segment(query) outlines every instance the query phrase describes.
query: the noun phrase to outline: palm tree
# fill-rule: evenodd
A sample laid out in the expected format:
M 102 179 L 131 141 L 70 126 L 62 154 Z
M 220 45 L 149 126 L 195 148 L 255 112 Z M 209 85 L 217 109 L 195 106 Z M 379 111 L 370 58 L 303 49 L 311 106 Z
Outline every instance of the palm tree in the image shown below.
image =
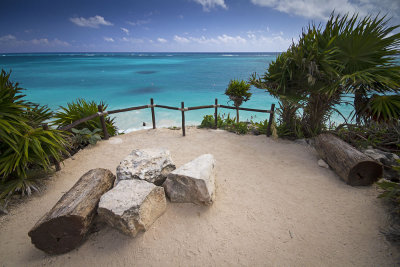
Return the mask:
M 394 34 L 393 32 L 400 27 L 400 25 L 392 26 L 388 26 L 388 21 L 385 16 L 381 17 L 378 16 L 374 17 L 368 16 L 358 20 L 357 14 L 349 18 L 348 15 L 335 17 L 332 13 L 326 27 L 335 29 L 335 35 L 337 35 L 333 44 L 338 48 L 335 57 L 342 64 L 338 70 L 339 77 L 330 89 L 330 92 L 338 90 L 338 88 L 346 93 L 350 93 L 354 94 L 354 105 L 357 123 L 365 117 L 365 112 L 371 98 L 368 96 L 374 93 L 384 94 L 390 92 L 398 92 L 400 87 L 400 67 L 396 61 L 396 56 L 400 54 L 400 33 Z

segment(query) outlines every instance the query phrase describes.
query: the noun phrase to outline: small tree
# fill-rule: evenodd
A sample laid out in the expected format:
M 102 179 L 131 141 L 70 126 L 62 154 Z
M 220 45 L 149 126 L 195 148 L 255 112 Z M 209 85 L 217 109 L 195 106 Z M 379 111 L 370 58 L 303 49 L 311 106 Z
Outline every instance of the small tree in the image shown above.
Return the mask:
M 230 81 L 228 87 L 225 92 L 225 96 L 226 94 L 232 102 L 233 101 L 235 108 L 236 106 L 236 110 L 237 116 L 236 115 L 237 123 L 239 122 L 239 108 L 243 102 L 245 102 L 249 100 L 252 94 L 252 93 L 249 92 L 250 88 L 251 85 L 242 80 L 235 80 L 235 79 Z

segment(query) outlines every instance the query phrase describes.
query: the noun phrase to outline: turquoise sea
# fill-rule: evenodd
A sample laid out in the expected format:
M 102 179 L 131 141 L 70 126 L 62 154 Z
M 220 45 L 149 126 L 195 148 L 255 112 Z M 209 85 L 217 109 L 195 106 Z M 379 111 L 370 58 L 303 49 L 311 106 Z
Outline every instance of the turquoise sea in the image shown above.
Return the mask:
M 223 93 L 231 78 L 247 80 L 254 71 L 262 75 L 266 70 L 269 63 L 276 58 L 277 53 L 56 53 L 58 54 L 6 54 L 0 55 L 0 67 L 7 71 L 12 69 L 12 81 L 18 81 L 25 90 L 28 100 L 34 102 L 46 105 L 55 110 L 78 98 L 84 98 L 88 100 L 104 101 L 109 105 L 109 109 L 115 109 L 150 104 L 150 98 L 154 98 L 155 103 L 179 107 L 182 100 L 188 106 L 211 105 L 217 97 L 220 104 L 227 104 L 229 99 Z M 129 131 L 151 127 L 151 114 L 149 109 L 136 111 L 116 114 L 117 125 L 120 130 Z M 252 88 L 253 95 L 249 101 L 244 103 L 242 107 L 269 109 L 272 103 L 278 103 L 269 94 L 260 89 Z M 179 111 L 168 110 L 157 108 L 156 113 L 157 127 L 179 126 L 181 122 L 181 115 Z M 195 125 L 200 123 L 204 115 L 213 114 L 213 109 L 198 110 L 186 112 L 187 125 Z M 266 119 L 268 114 L 263 113 L 241 112 L 239 118 L 257 121 Z M 226 113 L 230 110 L 222 109 L 221 113 Z M 141 125 L 146 121 L 147 127 Z

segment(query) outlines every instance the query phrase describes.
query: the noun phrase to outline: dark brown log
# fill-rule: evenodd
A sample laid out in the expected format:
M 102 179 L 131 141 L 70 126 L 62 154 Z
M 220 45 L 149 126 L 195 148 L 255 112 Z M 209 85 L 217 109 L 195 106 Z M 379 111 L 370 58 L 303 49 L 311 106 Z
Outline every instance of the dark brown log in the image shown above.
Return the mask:
M 272 104 L 271 106 L 271 110 L 267 128 L 267 131 L 266 134 L 268 138 L 272 133 L 271 129 L 273 120 L 274 118 L 274 114 L 275 104 Z
M 110 189 L 111 189 L 115 179 L 115 177 L 110 170 L 97 168 L 99 169 L 93 169 L 84 174 L 72 188 L 66 193 L 62 197 L 50 211 L 44 215 L 28 233 L 31 238 L 32 243 L 39 249 L 51 254 L 59 254 L 68 252 L 79 246 L 83 242 L 88 231 L 91 225 L 101 196 Z
M 383 169 L 381 164 L 373 160 L 350 145 L 332 134 L 321 134 L 315 138 L 315 147 L 321 158 L 325 160 L 340 177 L 348 184 L 353 186 L 370 185 L 382 177 Z
M 106 125 L 104 115 L 101 115 L 100 117 L 100 121 L 102 126 L 103 136 L 104 134 L 104 139 L 107 140 L 109 139 L 109 136 Z M 103 112 L 103 107 L 102 105 L 98 105 L 98 112 L 101 113 Z
M 156 129 L 155 112 L 154 109 L 154 102 L 153 98 L 150 99 L 151 107 L 152 119 L 153 129 Z
M 184 102 L 181 102 L 181 106 L 182 118 L 182 131 L 184 137 L 185 135 L 185 119 Z

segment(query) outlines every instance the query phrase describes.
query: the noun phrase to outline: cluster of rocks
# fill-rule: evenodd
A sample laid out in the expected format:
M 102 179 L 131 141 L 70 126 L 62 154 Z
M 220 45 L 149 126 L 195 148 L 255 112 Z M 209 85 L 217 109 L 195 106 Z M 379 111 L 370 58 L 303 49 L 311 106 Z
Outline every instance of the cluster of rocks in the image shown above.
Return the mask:
M 165 149 L 143 149 L 139 150 L 135 150 L 123 160 L 117 168 L 117 176 L 115 182 L 114 187 L 101 197 L 98 208 L 98 216 L 109 225 L 130 236 L 134 236 L 140 231 L 145 231 L 166 211 L 166 195 L 171 202 L 192 203 L 202 205 L 210 205 L 214 202 L 215 190 L 215 160 L 212 154 L 204 154 L 177 169 L 171 158 L 170 152 Z

